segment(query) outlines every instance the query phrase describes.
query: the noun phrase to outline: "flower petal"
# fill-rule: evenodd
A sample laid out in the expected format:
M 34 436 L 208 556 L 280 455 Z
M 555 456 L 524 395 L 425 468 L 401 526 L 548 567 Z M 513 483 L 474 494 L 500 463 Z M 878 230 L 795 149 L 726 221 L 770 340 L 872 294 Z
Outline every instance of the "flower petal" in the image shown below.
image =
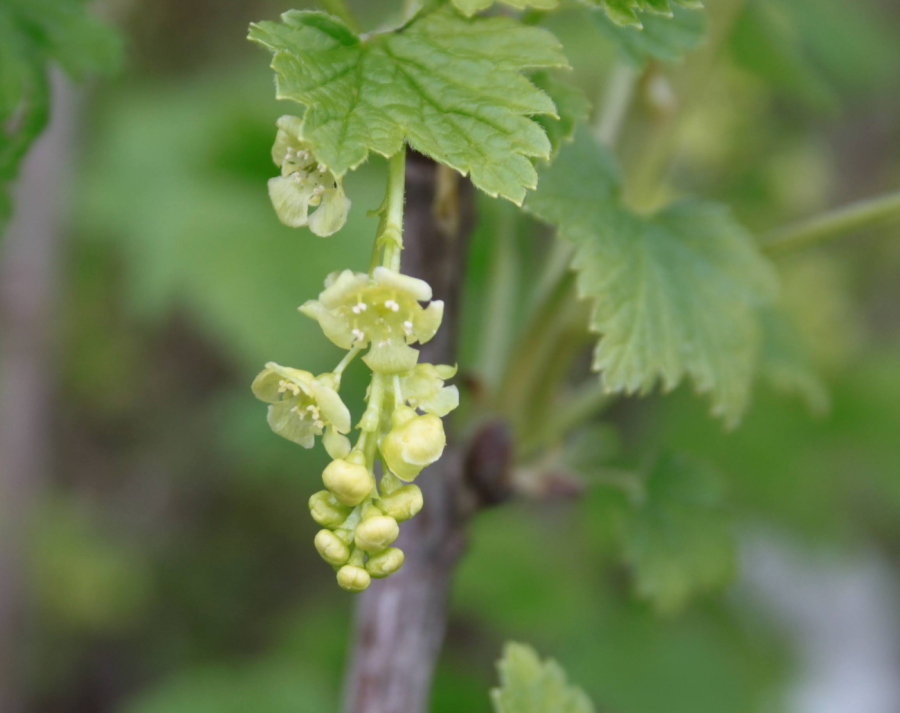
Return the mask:
M 315 378 L 311 372 L 290 367 L 286 367 L 270 361 L 266 363 L 266 368 L 274 372 L 284 379 L 295 383 L 301 387 L 305 393 L 309 393 L 309 385 Z
M 326 288 L 319 296 L 319 300 L 327 309 L 333 309 L 345 305 L 358 292 L 368 286 L 369 279 L 367 273 L 355 273 L 349 269 L 343 271 L 336 275 L 332 273 L 326 283 Z
M 436 333 L 442 321 L 444 305 L 443 301 L 436 300 L 431 302 L 423 311 L 415 316 L 414 323 L 413 336 L 423 344 L 429 341 Z
M 417 407 L 422 410 L 440 417 L 443 417 L 458 407 L 459 403 L 459 394 L 458 389 L 454 384 L 443 388 L 430 398 L 419 400 Z
M 275 403 L 280 400 L 279 383 L 282 379 L 277 373 L 267 367 L 256 376 L 251 386 L 253 394 L 260 400 L 269 403 Z
M 450 365 L 435 365 L 434 367 L 438 375 L 441 379 L 446 380 L 451 378 L 456 375 L 458 369 L 458 365 L 448 366 Z
M 298 308 L 300 312 L 319 322 L 324 334 L 336 345 L 344 349 L 351 349 L 354 337 L 352 333 L 351 326 L 348 321 L 333 313 L 317 300 L 309 300 Z
M 306 226 L 308 221 L 309 202 L 313 195 L 312 189 L 306 184 L 296 182 L 290 177 L 277 177 L 269 180 L 268 185 L 269 193 L 272 204 L 281 222 L 287 226 L 296 228 Z
M 350 413 L 337 392 L 314 379 L 310 384 L 310 391 L 325 421 L 329 422 L 341 433 L 347 433 L 352 429 Z
M 315 429 L 311 419 L 300 419 L 298 414 L 291 412 L 292 404 L 288 401 L 281 401 L 269 406 L 267 420 L 272 430 L 277 434 L 305 448 L 312 448 L 315 441 Z
M 309 228 L 315 234 L 321 237 L 327 237 L 339 231 L 345 225 L 351 205 L 350 199 L 346 197 L 341 187 L 337 185 L 335 189 L 326 191 L 322 197 L 322 202 L 309 219 Z
M 423 280 L 398 273 L 383 266 L 377 266 L 373 272 L 373 279 L 377 282 L 379 286 L 391 288 L 408 295 L 417 301 L 429 301 L 432 297 L 432 290 L 429 284 Z
M 284 115 L 277 120 L 276 125 L 278 129 L 275 142 L 272 148 L 272 158 L 276 166 L 281 167 L 287 157 L 287 150 L 301 141 L 303 134 L 303 121 L 299 117 L 288 115 Z
M 368 353 L 363 357 L 363 361 L 374 371 L 380 373 L 397 373 L 411 370 L 416 364 L 419 354 L 417 350 L 405 344 L 392 341 L 380 344 L 373 343 Z
M 326 428 L 322 441 L 325 448 L 331 458 L 336 459 L 342 459 L 350 452 L 351 448 L 350 440 L 345 436 L 337 432 L 332 426 Z

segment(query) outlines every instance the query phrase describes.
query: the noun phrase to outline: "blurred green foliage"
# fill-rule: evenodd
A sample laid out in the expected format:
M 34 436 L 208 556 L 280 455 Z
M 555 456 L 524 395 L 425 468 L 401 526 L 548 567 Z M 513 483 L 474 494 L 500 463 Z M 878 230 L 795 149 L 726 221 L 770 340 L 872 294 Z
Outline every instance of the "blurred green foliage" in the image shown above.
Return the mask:
M 353 207 L 347 229 L 327 241 L 284 228 L 272 213 L 265 190 L 275 118 L 291 109 L 272 100 L 270 72 L 257 54 L 249 66 L 239 37 L 205 36 L 221 4 L 197 3 L 192 39 L 204 60 L 175 72 L 163 60 L 179 43 L 178 35 L 140 26 L 140 2 L 132 30 L 141 37 L 128 78 L 102 87 L 89 108 L 86 141 L 72 198 L 74 217 L 64 283 L 56 480 L 35 526 L 32 559 L 38 628 L 28 650 L 36 710 L 144 713 L 329 711 L 337 709 L 352 598 L 332 591 L 331 574 L 315 560 L 305 500 L 315 489 L 324 459 L 272 436 L 248 385 L 266 358 L 328 369 L 339 355 L 293 307 L 316 293 L 330 269 L 365 266 L 375 222 L 364 214 L 380 202 L 385 165 L 377 158 L 346 179 Z M 604 447 L 586 456 L 567 443 L 568 468 L 587 474 L 588 490 L 577 502 L 515 503 L 477 517 L 454 589 L 448 645 L 435 681 L 434 712 L 489 712 L 494 660 L 505 639 L 524 640 L 556 658 L 601 708 L 624 713 L 737 713 L 779 709 L 780 693 L 794 668 L 784 633 L 728 595 L 703 594 L 687 605 L 685 596 L 724 576 L 731 564 L 718 550 L 729 537 L 722 523 L 765 523 L 798 538 L 848 549 L 863 543 L 896 549 L 900 508 L 900 323 L 896 229 L 887 228 L 781 262 L 781 315 L 799 326 L 803 351 L 822 377 L 801 393 L 820 407 L 826 389 L 831 409 L 814 418 L 804 402 L 760 384 L 743 427 L 727 435 L 687 391 L 615 403 L 599 416 Z M 884 3 L 749 0 L 704 97 L 685 122 L 673 184 L 730 205 L 749 228 L 760 231 L 834 203 L 897 183 L 897 128 L 900 37 L 897 9 Z M 479 199 L 464 313 L 461 371 L 471 373 L 476 360 L 497 232 L 508 217 L 499 201 Z M 571 81 L 597 105 L 596 88 L 621 50 L 578 9 L 566 9 L 546 22 L 563 39 L 574 68 Z M 517 266 L 515 304 L 526 305 L 546 249 L 546 233 L 535 223 L 521 223 L 511 231 Z M 613 473 L 651 473 L 649 511 L 637 508 Z M 682 479 L 649 467 L 668 451 L 705 464 Z M 260 17 L 260 7 L 234 2 L 235 26 Z M 372 23 L 399 3 L 357 3 Z M 665 617 L 635 595 L 635 584 L 674 610 Z M 347 372 L 348 403 L 361 396 L 361 369 Z M 794 364 L 789 347 L 776 360 L 774 381 Z M 679 498 L 655 506 L 653 494 L 671 487 Z M 157 15 L 187 11 L 173 1 L 153 7 Z M 716 549 L 713 570 L 692 552 Z M 267 3 L 264 14 L 273 18 L 287 3 Z M 690 71 L 690 56 L 670 73 Z
M 122 50 L 121 37 L 91 12 L 87 0 L 1 0 L 0 5 L 0 234 L 12 210 L 7 184 L 16 177 L 20 161 L 46 124 L 50 111 L 50 67 L 59 66 L 73 79 L 82 79 L 90 73 L 114 71 L 121 62 Z

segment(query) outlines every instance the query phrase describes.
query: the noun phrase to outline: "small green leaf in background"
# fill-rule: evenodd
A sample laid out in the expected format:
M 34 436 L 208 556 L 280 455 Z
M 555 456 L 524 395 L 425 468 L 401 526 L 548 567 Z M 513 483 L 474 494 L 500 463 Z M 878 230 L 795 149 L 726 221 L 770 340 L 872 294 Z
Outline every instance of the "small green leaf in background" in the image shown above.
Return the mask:
M 698 392 L 711 394 L 714 414 L 721 416 L 729 427 L 735 426 L 747 405 L 761 341 L 758 308 L 772 297 L 777 280 L 768 262 L 759 253 L 751 235 L 733 220 L 724 206 L 696 201 L 680 201 L 649 216 L 636 215 L 622 206 L 617 171 L 607 152 L 585 131 L 563 149 L 548 170 L 542 172 L 540 186 L 525 204 L 536 216 L 557 226 L 561 236 L 574 244 L 576 250 L 572 266 L 578 274 L 578 294 L 593 301 L 590 329 L 601 335 L 592 362 L 610 392 L 647 393 L 660 381 L 667 392 L 690 375 Z
M 723 586 L 732 578 L 735 565 L 735 546 L 731 520 L 722 507 L 722 482 L 718 473 L 703 461 L 681 454 L 664 454 L 648 472 L 644 481 L 643 497 L 628 508 L 622 520 L 622 533 L 625 559 L 633 570 L 638 595 L 651 601 L 660 612 L 671 612 L 679 609 L 695 594 Z
M 532 8 L 536 10 L 547 10 L 554 9 L 558 4 L 559 0 L 501 0 L 502 3 L 511 7 L 519 9 Z M 463 13 L 467 16 L 471 16 L 480 11 L 488 8 L 494 4 L 495 0 L 453 0 L 453 3 L 459 11 Z
M 655 14 L 670 18 L 673 16 L 673 4 L 690 9 L 698 9 L 703 7 L 703 3 L 698 0 L 583 0 L 586 4 L 603 8 L 611 21 L 620 26 L 632 26 L 640 29 L 644 22 L 650 15 Z
M 706 37 L 708 26 L 708 20 L 706 12 L 674 6 L 671 17 L 651 14 L 645 16 L 642 21 L 643 29 L 628 25 L 623 26 L 611 20 L 606 12 L 591 12 L 594 21 L 603 33 L 611 38 L 627 61 L 640 68 L 652 59 L 670 62 L 681 60 L 686 53 L 698 47 Z
M 821 415 L 829 409 L 830 398 L 827 389 L 817 374 L 810 354 L 789 314 L 777 307 L 768 306 L 761 310 L 761 322 L 763 329 L 763 344 L 761 356 L 760 372 L 763 378 L 777 390 L 790 394 L 795 394 L 803 399 L 813 414 Z
M 413 148 L 465 174 L 470 174 L 474 184 L 491 196 L 504 196 L 519 205 L 538 179 L 530 157 L 549 157 L 551 145 L 541 126 L 531 119 L 536 115 L 557 115 L 553 100 L 522 75 L 522 70 L 568 66 L 558 41 L 546 30 L 523 26 L 510 17 L 465 18 L 451 8 L 445 7 L 420 15 L 399 30 L 359 38 L 340 21 L 322 13 L 290 11 L 282 16 L 283 23 L 263 22 L 251 26 L 250 38 L 274 52 L 273 67 L 277 74 L 277 96 L 306 105 L 304 132 L 323 162 L 338 176 L 360 165 L 372 150 L 387 157 L 397 152 L 405 138 Z
M 550 141 L 553 154 L 557 152 L 563 144 L 571 140 L 578 125 L 585 123 L 588 119 L 590 108 L 590 103 L 581 90 L 556 78 L 552 73 L 542 71 L 534 74 L 531 78 L 535 85 L 548 94 L 555 104 L 557 109 L 557 117 L 542 115 L 536 116 L 534 120 L 538 122 L 544 129 Z
M 0 0 L 0 233 L 11 212 L 11 200 L 6 195 L 7 183 L 16 177 L 19 164 L 30 146 L 45 127 L 49 113 L 49 94 L 48 71 L 51 64 L 56 63 L 73 79 L 81 79 L 91 72 L 115 70 L 121 60 L 122 46 L 119 35 L 89 12 L 83 0 Z
M 503 658 L 497 663 L 502 687 L 492 689 L 491 696 L 496 713 L 593 713 L 595 709 L 587 695 L 578 687 L 568 683 L 565 672 L 553 658 L 543 661 L 530 646 L 510 641 L 505 645 Z

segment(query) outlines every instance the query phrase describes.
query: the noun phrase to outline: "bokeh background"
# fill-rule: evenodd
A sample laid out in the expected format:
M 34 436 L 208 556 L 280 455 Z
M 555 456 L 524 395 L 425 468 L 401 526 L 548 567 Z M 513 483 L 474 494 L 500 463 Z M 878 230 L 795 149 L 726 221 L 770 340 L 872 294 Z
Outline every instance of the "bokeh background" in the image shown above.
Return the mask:
M 126 59 L 119 74 L 78 89 L 59 81 L 52 129 L 36 148 L 17 192 L 18 211 L 0 258 L 34 260 L 48 268 L 29 273 L 29 289 L 3 291 L 7 316 L 35 291 L 48 301 L 38 324 L 5 320 L 0 352 L 9 364 L 17 330 L 41 330 L 32 358 L 44 366 L 37 393 L 4 393 L 2 414 L 12 420 L 35 400 L 50 404 L 36 431 L 8 448 L 38 448 L 21 487 L 8 495 L 34 507 L 17 543 L 24 565 L 26 636 L 0 640 L 33 713 L 319 713 L 338 710 L 354 597 L 338 590 L 310 543 L 316 530 L 305 504 L 318 482 L 325 454 L 304 451 L 272 434 L 248 384 L 267 359 L 326 371 L 339 354 L 296 309 L 334 268 L 365 269 L 375 222 L 364 213 L 380 203 L 385 166 L 375 158 L 346 180 L 354 206 L 347 229 L 327 241 L 279 225 L 266 194 L 275 118 L 294 109 L 276 103 L 267 53 L 245 42 L 246 26 L 303 3 L 278 0 L 111 0 L 98 6 L 124 34 Z M 625 713 L 897 713 L 900 701 L 900 244 L 895 223 L 779 260 L 785 303 L 800 326 L 830 400 L 777 395 L 762 384 L 741 429 L 727 434 L 689 390 L 613 404 L 592 436 L 610 456 L 673 443 L 707 460 L 721 472 L 728 513 L 739 529 L 739 568 L 733 585 L 663 615 L 635 594 L 608 521 L 609 488 L 594 483 L 577 499 L 519 500 L 478 516 L 452 592 L 452 618 L 434 689 L 434 713 L 486 712 L 502 641 L 520 639 L 557 658 L 603 710 Z M 725 201 L 757 232 L 900 185 L 900 6 L 892 0 L 748 0 L 682 132 L 672 190 Z M 506 213 L 495 201 L 480 197 L 463 325 L 462 374 L 476 372 L 482 295 L 492 273 L 492 241 Z M 615 59 L 616 47 L 572 9 L 547 23 L 563 40 L 575 70 L 570 79 L 594 97 Z M 535 286 L 527 267 L 545 233 L 527 224 L 517 233 L 523 301 Z M 367 0 L 353 4 L 369 28 L 399 9 L 400 2 Z M 362 394 L 363 369 L 348 371 L 349 403 Z M 6 466 L 23 456 L 7 449 Z

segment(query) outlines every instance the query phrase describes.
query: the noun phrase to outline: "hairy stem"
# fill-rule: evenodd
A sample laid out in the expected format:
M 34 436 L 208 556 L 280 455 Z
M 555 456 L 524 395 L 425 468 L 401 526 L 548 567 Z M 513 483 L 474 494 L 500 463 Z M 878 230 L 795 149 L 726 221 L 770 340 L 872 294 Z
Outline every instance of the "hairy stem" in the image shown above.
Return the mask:
M 379 262 L 379 251 L 383 249 L 382 265 L 399 272 L 403 245 L 403 220 L 405 185 L 406 144 L 390 159 L 389 163 L 386 194 L 383 202 L 379 209 L 381 217 L 378 227 L 369 271 L 372 272 Z
M 764 252 L 771 254 L 778 254 L 802 248 L 834 238 L 850 232 L 900 215 L 900 190 L 877 197 L 861 200 L 814 217 L 772 231 L 761 237 L 761 247 Z

